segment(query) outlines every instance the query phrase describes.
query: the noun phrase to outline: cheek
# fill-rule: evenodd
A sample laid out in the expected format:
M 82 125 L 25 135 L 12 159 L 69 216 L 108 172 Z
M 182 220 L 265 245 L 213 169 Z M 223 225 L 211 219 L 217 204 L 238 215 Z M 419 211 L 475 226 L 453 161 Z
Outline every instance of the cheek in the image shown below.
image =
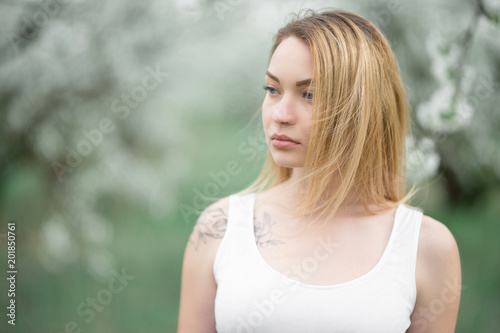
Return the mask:
M 306 110 L 306 112 L 304 112 L 302 117 L 301 117 L 300 121 L 302 125 L 302 132 L 305 134 L 310 134 L 312 130 L 312 118 L 310 112 L 310 110 Z

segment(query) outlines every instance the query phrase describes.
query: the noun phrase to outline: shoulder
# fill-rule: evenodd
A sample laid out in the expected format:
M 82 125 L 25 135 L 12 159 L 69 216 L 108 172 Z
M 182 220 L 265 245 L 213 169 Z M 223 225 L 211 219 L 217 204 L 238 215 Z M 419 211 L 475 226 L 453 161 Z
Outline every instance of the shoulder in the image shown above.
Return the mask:
M 436 220 L 431 217 L 424 215 L 422 219 L 418 248 L 418 256 L 423 267 L 422 268 L 433 271 L 446 269 L 451 264 L 459 264 L 459 253 L 456 241 L 450 230 L 443 223 Z
M 210 247 L 217 246 L 220 241 L 224 236 L 227 225 L 229 205 L 229 197 L 225 197 L 217 201 L 210 205 L 202 211 L 191 233 L 188 246 L 192 245 L 196 251 L 203 247 Z
M 202 212 L 193 228 L 191 235 L 184 254 L 182 271 L 181 294 L 179 312 L 179 332 L 215 332 L 214 301 L 217 289 L 215 278 L 213 272 L 213 265 L 215 256 L 221 240 L 224 235 L 227 223 L 227 214 L 229 203 L 228 197 L 217 201 L 209 206 Z
M 442 223 L 428 216 L 423 216 L 422 221 L 418 246 L 416 270 L 416 278 L 417 296 L 414 310 L 411 318 L 413 323 L 407 332 L 454 332 L 457 318 L 462 287 L 461 280 L 461 268 L 458 247 L 454 237 L 448 228 Z

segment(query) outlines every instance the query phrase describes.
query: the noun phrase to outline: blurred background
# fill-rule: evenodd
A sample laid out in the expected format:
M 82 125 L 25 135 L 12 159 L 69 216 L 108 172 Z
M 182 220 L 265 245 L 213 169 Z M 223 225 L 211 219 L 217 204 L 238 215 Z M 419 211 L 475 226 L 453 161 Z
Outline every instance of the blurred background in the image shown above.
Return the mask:
M 457 332 L 497 332 L 500 325 L 500 172 L 500 1 L 486 0 L 305 1 L 180 0 L 112 1 L 79 0 L 3 1 L 0 5 L 0 247 L 2 272 L 7 272 L 7 226 L 10 221 L 16 225 L 16 326 L 6 324 L 7 280 L 0 278 L 1 332 L 176 332 L 182 257 L 190 233 L 200 211 L 211 202 L 207 197 L 223 197 L 247 187 L 260 170 L 266 148 L 261 139 L 259 111 L 264 95 L 264 76 L 274 33 L 287 22 L 288 15 L 303 8 L 334 7 L 352 11 L 369 19 L 384 32 L 396 54 L 412 107 L 413 140 L 408 140 L 408 183 L 417 183 L 419 190 L 413 203 L 447 225 L 457 239 L 463 264 L 463 290 Z

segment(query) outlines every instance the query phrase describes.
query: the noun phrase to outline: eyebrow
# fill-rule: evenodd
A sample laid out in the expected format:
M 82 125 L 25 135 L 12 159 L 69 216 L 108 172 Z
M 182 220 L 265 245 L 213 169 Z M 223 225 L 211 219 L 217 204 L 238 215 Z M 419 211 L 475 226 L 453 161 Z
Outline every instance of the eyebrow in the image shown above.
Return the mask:
M 297 81 L 296 84 L 297 87 L 303 86 L 307 86 L 310 85 L 311 81 L 311 79 L 304 79 L 306 80 Z M 280 83 L 280 80 L 274 75 L 268 71 L 266 71 L 266 75 L 268 76 L 275 81 L 279 83 Z

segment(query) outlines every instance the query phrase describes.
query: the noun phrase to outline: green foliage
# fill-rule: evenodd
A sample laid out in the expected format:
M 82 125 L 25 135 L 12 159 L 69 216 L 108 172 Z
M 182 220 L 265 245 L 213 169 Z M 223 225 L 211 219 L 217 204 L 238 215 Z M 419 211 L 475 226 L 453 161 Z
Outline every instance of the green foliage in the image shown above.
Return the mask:
M 0 233 L 4 233 L 7 221 L 16 220 L 19 230 L 19 259 L 18 330 L 25 332 L 62 332 L 71 321 L 85 332 L 175 332 L 183 251 L 198 212 L 213 200 L 241 190 L 255 178 L 266 152 L 261 138 L 259 112 L 263 96 L 262 86 L 273 34 L 284 22 L 284 17 L 304 4 L 296 1 L 267 2 L 219 1 L 133 1 L 105 2 L 94 0 L 74 2 L 52 0 L 36 2 L 12 2 L 0 5 L 3 37 L 0 41 Z M 482 12 L 475 10 L 473 3 L 463 0 L 451 4 L 445 1 L 339 1 L 334 5 L 364 15 L 382 29 L 395 51 L 410 99 L 416 146 L 409 147 L 410 175 L 432 179 L 431 198 L 424 203 L 430 215 L 446 223 L 458 240 L 463 262 L 464 282 L 463 299 L 457 332 L 494 332 L 498 325 L 500 273 L 495 255 L 500 249 L 494 237 L 500 232 L 497 207 L 500 170 L 499 56 L 499 8 L 486 1 Z M 112 295 L 113 299 L 88 324 L 77 311 L 80 304 L 102 292 L 105 296 L 110 279 L 123 267 L 135 277 L 123 291 Z M 331 1 L 314 1 L 312 8 L 331 6 Z M 180 207 L 187 207 L 187 213 L 182 215 Z M 0 282 L 2 294 L 7 282 Z

